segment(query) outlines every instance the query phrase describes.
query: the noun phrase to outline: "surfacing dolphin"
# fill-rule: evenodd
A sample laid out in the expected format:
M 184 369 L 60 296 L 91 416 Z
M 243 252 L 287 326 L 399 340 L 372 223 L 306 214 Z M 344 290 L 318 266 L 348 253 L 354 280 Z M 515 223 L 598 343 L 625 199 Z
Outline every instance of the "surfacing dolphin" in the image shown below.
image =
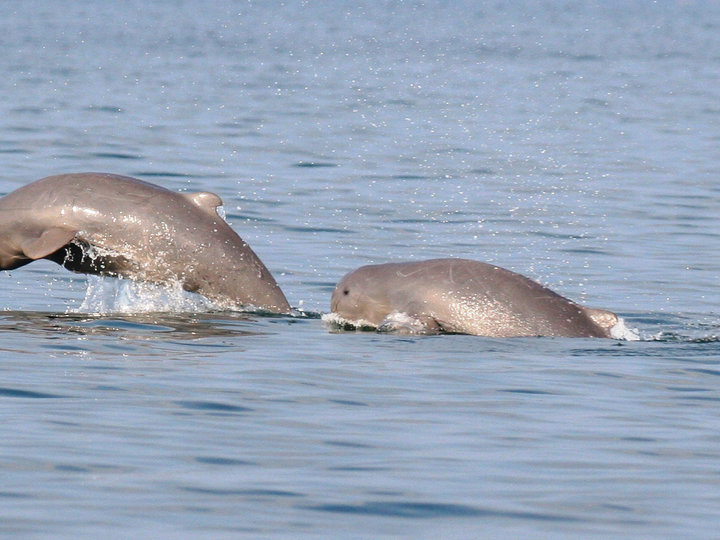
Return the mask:
M 345 320 L 362 325 L 394 327 L 398 318 L 411 317 L 410 327 L 425 333 L 449 332 L 494 337 L 546 336 L 569 337 L 611 337 L 610 329 L 618 323 L 618 316 L 608 311 L 586 308 L 521 275 L 493 265 L 467 259 L 436 259 L 424 261 L 381 264 L 364 266 L 344 276 L 336 286 L 331 299 L 331 311 Z
M 48 259 L 76 272 L 115 276 L 158 283 L 179 282 L 185 290 L 199 293 L 224 307 L 251 307 L 278 313 L 289 313 L 291 308 L 272 275 L 252 250 L 216 212 L 222 201 L 217 195 L 208 192 L 179 193 L 134 178 L 102 173 L 80 173 L 47 177 L 20 188 L 0 198 L 0 269 L 12 270 L 38 259 Z

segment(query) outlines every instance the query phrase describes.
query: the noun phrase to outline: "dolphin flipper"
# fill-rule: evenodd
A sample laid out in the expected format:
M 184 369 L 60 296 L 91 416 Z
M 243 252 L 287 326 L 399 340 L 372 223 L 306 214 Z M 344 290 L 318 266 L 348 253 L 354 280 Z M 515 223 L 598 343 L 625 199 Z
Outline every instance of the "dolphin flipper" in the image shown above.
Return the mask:
M 392 332 L 402 334 L 434 334 L 438 333 L 442 330 L 442 326 L 432 317 L 427 315 L 423 315 L 402 313 L 396 311 L 391 313 L 377 325 L 377 330 L 383 332 Z
M 52 227 L 44 231 L 39 236 L 26 238 L 20 246 L 24 254 L 30 259 L 35 260 L 44 258 L 60 249 L 72 241 L 78 231 L 62 227 Z

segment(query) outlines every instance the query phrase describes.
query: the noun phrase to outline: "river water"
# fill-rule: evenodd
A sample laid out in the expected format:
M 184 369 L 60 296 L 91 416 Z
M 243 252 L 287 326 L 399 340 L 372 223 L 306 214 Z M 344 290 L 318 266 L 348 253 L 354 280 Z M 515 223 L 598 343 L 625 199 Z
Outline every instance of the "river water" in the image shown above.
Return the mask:
M 0 276 L 0 536 L 36 538 L 716 538 L 720 527 L 720 296 L 720 4 L 700 1 L 520 2 L 189 2 L 151 2 L 16 2 L 0 7 L 0 113 L 1 195 L 50 174 L 95 170 L 130 175 L 177 190 L 211 190 L 221 195 L 228 220 L 271 270 L 300 316 L 280 318 L 211 310 L 202 299 L 109 279 L 84 278 L 43 260 Z M 639 340 L 499 339 L 336 331 L 322 320 L 335 282 L 362 264 L 448 256 L 474 258 L 518 271 L 577 301 L 618 312 Z

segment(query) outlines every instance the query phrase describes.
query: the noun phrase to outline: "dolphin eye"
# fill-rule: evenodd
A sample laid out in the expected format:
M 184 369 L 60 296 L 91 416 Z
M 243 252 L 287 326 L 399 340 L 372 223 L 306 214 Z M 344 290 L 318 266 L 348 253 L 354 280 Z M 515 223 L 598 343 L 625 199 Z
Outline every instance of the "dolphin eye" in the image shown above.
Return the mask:
M 344 289 L 343 292 L 344 295 L 348 295 L 349 294 L 349 290 L 348 289 Z

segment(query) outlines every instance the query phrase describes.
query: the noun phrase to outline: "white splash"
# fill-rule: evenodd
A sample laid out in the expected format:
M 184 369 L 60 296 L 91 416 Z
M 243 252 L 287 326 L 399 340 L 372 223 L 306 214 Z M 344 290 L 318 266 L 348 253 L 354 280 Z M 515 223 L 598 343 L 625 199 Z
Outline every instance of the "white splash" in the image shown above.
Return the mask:
M 624 319 L 619 316 L 617 324 L 611 328 L 610 332 L 613 339 L 629 341 L 638 341 L 641 339 L 639 334 L 636 329 L 632 329 L 626 326 Z
M 342 317 L 336 313 L 331 313 L 323 314 L 321 318 L 328 327 L 333 330 L 350 330 L 354 329 L 359 331 L 376 330 L 379 332 L 389 332 L 403 334 L 422 334 L 428 332 L 428 328 L 419 320 L 405 313 L 395 311 L 391 313 L 378 325 L 362 319 L 358 320 L 349 320 Z
M 376 325 L 364 320 L 359 320 L 353 321 L 345 319 L 336 313 L 335 312 L 322 314 L 321 318 L 328 328 L 332 330 L 347 330 L 351 329 L 364 330 L 376 329 Z
M 211 311 L 216 308 L 211 302 L 200 295 L 186 292 L 179 283 L 160 285 L 126 279 L 88 275 L 85 297 L 80 306 L 69 310 L 68 312 L 101 314 L 118 313 L 136 313 L 163 312 L 178 313 Z

